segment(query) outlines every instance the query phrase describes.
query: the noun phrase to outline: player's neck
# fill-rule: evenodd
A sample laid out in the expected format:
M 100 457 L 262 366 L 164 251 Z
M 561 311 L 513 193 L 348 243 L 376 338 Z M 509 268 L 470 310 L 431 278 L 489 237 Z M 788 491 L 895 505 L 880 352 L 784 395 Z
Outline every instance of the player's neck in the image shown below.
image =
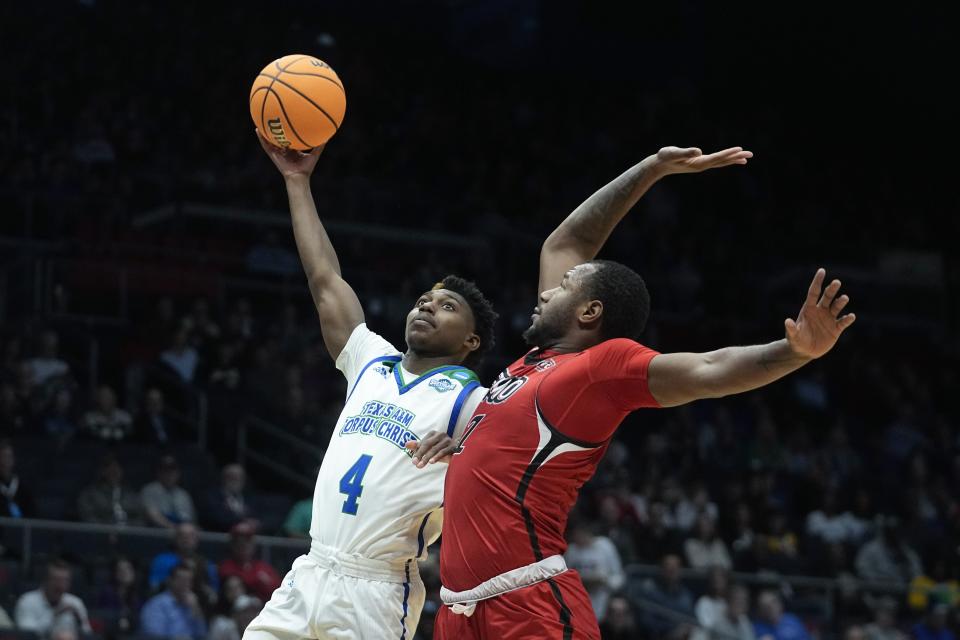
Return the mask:
M 538 351 L 543 352 L 547 351 L 560 354 L 580 352 L 597 343 L 593 341 L 579 340 L 573 337 L 564 337 L 550 343 L 537 347 Z
M 401 364 L 405 370 L 415 375 L 419 376 L 431 370 L 439 367 L 455 365 L 460 365 L 463 363 L 454 357 L 449 355 L 441 356 L 425 356 L 408 350 L 404 355 Z

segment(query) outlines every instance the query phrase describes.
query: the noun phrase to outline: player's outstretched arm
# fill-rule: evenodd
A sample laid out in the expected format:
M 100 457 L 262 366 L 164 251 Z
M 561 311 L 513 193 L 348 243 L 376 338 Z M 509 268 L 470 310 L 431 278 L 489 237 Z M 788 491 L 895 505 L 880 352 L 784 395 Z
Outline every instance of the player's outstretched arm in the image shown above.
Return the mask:
M 364 321 L 363 309 L 354 290 L 343 280 L 337 255 L 319 218 L 310 187 L 310 178 L 323 147 L 318 148 L 309 153 L 303 153 L 288 149 L 282 149 L 268 142 L 258 133 L 258 138 L 262 147 L 284 177 L 297 247 L 320 320 L 323 337 L 329 354 L 335 360 L 341 352 L 354 329 Z
M 699 148 L 664 147 L 657 153 L 646 158 L 597 191 L 571 213 L 546 239 L 541 249 L 539 292 L 558 286 L 567 271 L 577 265 L 594 259 L 616 225 L 656 181 L 667 175 L 678 173 L 693 173 L 736 164 L 746 164 L 752 153 L 737 146 L 704 156 Z
M 707 353 L 675 353 L 656 355 L 650 363 L 648 374 L 649 389 L 661 406 L 676 406 L 700 399 L 713 398 L 749 391 L 768 384 L 794 371 L 831 350 L 842 332 L 854 323 L 856 318 L 852 313 L 840 315 L 850 300 L 847 295 L 837 295 L 841 285 L 840 280 L 834 280 L 824 289 L 825 270 L 819 268 L 808 290 L 806 299 L 796 319 L 785 319 L 786 338 L 769 344 L 741 347 L 730 347 Z

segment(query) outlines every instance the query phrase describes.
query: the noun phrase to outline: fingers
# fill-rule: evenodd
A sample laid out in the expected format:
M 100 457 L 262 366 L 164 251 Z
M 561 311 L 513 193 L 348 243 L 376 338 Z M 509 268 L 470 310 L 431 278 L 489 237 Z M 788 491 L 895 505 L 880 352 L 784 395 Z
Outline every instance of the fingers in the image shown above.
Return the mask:
M 786 332 L 788 339 L 792 339 L 796 336 L 798 329 L 796 322 L 792 318 L 787 318 L 784 323 Z
M 262 148 L 269 153 L 271 150 L 272 145 L 268 142 L 258 128 L 255 128 L 255 132 L 258 140 Z
M 816 273 L 807 293 L 807 302 L 811 304 L 816 304 L 820 297 L 823 282 L 826 274 L 824 268 L 819 268 Z
M 703 157 L 701 160 L 712 168 L 716 168 L 738 164 L 743 165 L 747 164 L 748 160 L 753 157 L 753 153 L 740 147 L 732 147 Z
M 856 321 L 856 316 L 854 313 L 850 313 L 843 316 L 839 318 L 837 322 L 839 330 L 842 332 L 852 325 Z
M 849 297 L 845 294 L 834 299 L 834 300 L 830 307 L 830 311 L 835 317 L 839 316 L 839 313 L 845 308 L 849 301 Z
M 830 308 L 840 288 L 841 284 L 840 280 L 834 279 L 824 290 L 822 296 L 818 302 L 818 307 L 826 309 Z
M 407 449 L 414 449 L 411 445 L 416 445 L 412 460 L 417 468 L 422 468 L 428 464 L 436 462 L 440 459 L 453 454 L 456 449 L 456 443 L 444 433 L 440 432 L 431 432 L 418 443 L 413 441 L 406 443 Z

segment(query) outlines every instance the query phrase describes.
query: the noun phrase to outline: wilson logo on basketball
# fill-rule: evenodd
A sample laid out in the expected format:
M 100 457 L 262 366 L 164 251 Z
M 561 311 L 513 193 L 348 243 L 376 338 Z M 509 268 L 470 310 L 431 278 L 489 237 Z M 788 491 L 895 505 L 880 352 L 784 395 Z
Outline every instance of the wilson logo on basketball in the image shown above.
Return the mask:
M 279 145 L 283 147 L 290 147 L 290 142 L 286 136 L 279 118 L 267 120 L 271 134 Z

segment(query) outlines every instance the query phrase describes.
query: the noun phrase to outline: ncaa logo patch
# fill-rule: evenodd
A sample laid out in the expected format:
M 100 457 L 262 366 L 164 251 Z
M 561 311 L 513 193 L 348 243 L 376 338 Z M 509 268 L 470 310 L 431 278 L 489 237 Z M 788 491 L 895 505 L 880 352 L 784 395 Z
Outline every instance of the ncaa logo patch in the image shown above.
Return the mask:
M 552 359 L 542 361 L 536 365 L 536 370 L 543 371 L 549 368 L 556 366 L 556 362 Z
M 378 366 L 373 369 L 373 371 L 379 374 L 383 377 L 386 378 L 389 374 L 389 372 L 387 368 L 383 366 Z
M 436 378 L 429 383 L 429 386 L 435 389 L 439 392 L 445 392 L 453 390 L 457 387 L 457 384 L 446 378 Z

